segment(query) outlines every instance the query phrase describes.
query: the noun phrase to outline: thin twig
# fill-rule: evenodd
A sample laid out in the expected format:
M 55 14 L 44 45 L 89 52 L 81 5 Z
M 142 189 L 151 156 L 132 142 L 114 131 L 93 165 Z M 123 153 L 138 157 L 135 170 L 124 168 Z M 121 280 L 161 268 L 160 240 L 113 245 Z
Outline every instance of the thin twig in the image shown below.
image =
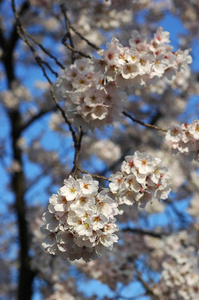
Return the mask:
M 149 295 L 154 297 L 154 299 L 157 299 L 157 297 L 155 296 L 153 291 L 147 283 L 147 282 L 144 281 L 142 277 L 140 272 L 136 269 L 136 274 L 137 278 L 141 283 L 145 289 L 148 296 Z
M 62 40 L 62 42 L 67 48 L 67 44 L 65 43 L 68 38 L 70 43 L 70 44 L 72 48 L 75 48 L 72 37 L 70 33 L 70 22 L 67 15 L 67 10 L 64 4 L 60 5 L 61 10 L 65 20 L 66 32 L 66 33 Z M 75 54 L 74 56 L 75 52 L 73 51 L 72 50 L 71 57 L 72 65 L 75 61 Z
M 136 233 L 142 235 L 147 235 L 157 238 L 162 238 L 162 237 L 167 235 L 167 233 L 162 232 L 160 233 L 147 230 L 140 229 L 138 228 L 133 228 L 127 227 L 121 230 L 124 232 L 129 232 Z
M 47 107 L 47 108 L 40 110 L 37 114 L 33 115 L 31 119 L 30 119 L 23 124 L 21 126 L 20 130 L 23 131 L 30 126 L 33 122 L 37 120 L 44 115 L 50 112 L 55 111 L 56 107 Z
M 128 113 L 124 111 L 123 114 L 125 116 L 131 119 L 132 121 L 137 123 L 148 128 L 153 129 L 159 130 L 165 132 L 167 132 L 167 130 L 159 127 L 158 126 L 145 123 L 136 119 Z
M 44 48 L 42 44 L 41 44 L 32 36 L 28 33 L 27 34 L 27 35 L 33 42 L 39 46 L 44 53 L 45 53 L 56 62 L 56 64 L 62 68 L 63 69 L 65 69 L 65 67 L 58 61 L 56 57 L 51 54 L 48 50 Z
M 72 53 L 71 56 L 71 60 L 73 64 L 75 60 L 76 59 L 74 55 L 76 53 L 83 57 L 91 59 L 91 56 L 88 55 L 82 52 L 75 49 L 74 43 L 72 37 L 70 33 L 70 27 L 73 31 L 75 29 L 71 26 L 70 21 L 67 15 L 67 9 L 63 3 L 60 7 L 65 20 L 66 32 L 62 40 L 62 44 L 68 48 Z M 68 39 L 70 44 L 66 43 L 67 39 Z
M 83 57 L 91 59 L 92 57 L 91 56 L 86 54 L 82 52 L 77 50 L 71 46 L 67 43 L 64 43 L 65 46 L 71 51 L 73 52 L 71 53 L 76 53 Z
M 96 50 L 100 50 L 100 48 L 92 43 L 87 39 L 80 33 L 70 24 L 71 25 L 69 25 L 72 30 L 83 40 L 90 46 Z
M 57 77 L 58 77 L 58 73 L 54 71 L 48 63 L 42 60 L 41 63 L 47 66 L 48 69 Z
M 37 63 L 41 68 L 43 72 L 43 74 L 49 83 L 52 97 L 57 107 L 61 113 L 66 123 L 68 124 L 70 132 L 71 132 L 74 144 L 75 145 L 77 144 L 77 140 L 75 132 L 72 126 L 65 113 L 65 112 L 59 104 L 57 99 L 55 95 L 54 89 L 51 81 L 47 74 L 45 69 L 42 64 L 43 61 L 41 59 L 38 55 L 31 43 L 29 42 L 26 30 L 24 28 L 21 23 L 19 19 L 18 13 L 17 13 L 15 5 L 14 0 L 12 0 L 12 8 L 16 18 L 17 24 L 17 30 L 18 34 L 20 37 L 29 47 L 34 56 Z M 24 33 L 24 37 L 23 35 Z
M 92 174 L 88 172 L 83 170 L 78 167 L 77 170 L 81 172 L 82 173 L 90 175 L 94 178 L 101 179 L 105 180 L 110 181 L 109 178 L 99 175 Z
M 71 176 L 75 176 L 78 169 L 78 161 L 80 153 L 82 140 L 84 133 L 82 129 L 80 127 L 80 131 L 78 139 L 76 140 L 75 147 L 75 153 L 73 163 L 73 167 L 70 173 Z

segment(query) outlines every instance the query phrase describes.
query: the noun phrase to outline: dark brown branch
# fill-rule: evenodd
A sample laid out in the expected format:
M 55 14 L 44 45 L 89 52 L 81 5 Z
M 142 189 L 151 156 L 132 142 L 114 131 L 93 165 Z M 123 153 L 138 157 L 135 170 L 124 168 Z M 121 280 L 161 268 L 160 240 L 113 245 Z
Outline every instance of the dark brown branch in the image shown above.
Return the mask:
M 63 44 L 71 51 L 73 52 L 71 53 L 76 53 L 83 57 L 91 59 L 92 57 L 91 56 L 86 54 L 82 52 L 77 50 L 71 46 L 67 43 L 66 44 L 63 40 Z
M 165 132 L 167 132 L 167 130 L 159 127 L 155 125 L 145 123 L 136 119 L 128 113 L 124 111 L 123 114 L 125 116 L 132 120 L 132 121 L 137 123 L 148 128 L 153 129 L 159 130 Z
M 13 48 L 14 49 L 19 38 L 17 31 L 17 28 L 18 24 L 17 19 L 15 24 L 9 40 L 9 47 L 8 47 L 10 52 L 13 52 Z M 19 18 L 29 9 L 30 5 L 26 0 L 22 5 L 18 13 Z
M 46 78 L 50 86 L 51 95 L 56 105 L 56 106 L 61 113 L 66 123 L 68 124 L 70 132 L 71 132 L 74 143 L 75 146 L 77 144 L 77 140 L 75 132 L 72 126 L 65 113 L 65 112 L 59 104 L 57 98 L 56 98 L 52 82 L 51 81 L 46 72 L 45 68 L 43 67 L 41 58 L 40 58 L 32 45 L 28 39 L 27 33 L 26 31 L 20 22 L 18 14 L 16 10 L 14 0 L 12 0 L 12 5 L 13 11 L 15 15 L 16 19 L 18 23 L 17 31 L 20 37 L 28 46 L 33 54 L 35 58 L 36 63 L 40 66 L 43 72 L 44 77 Z
M 46 108 L 42 110 L 37 114 L 36 113 L 33 117 L 32 115 L 32 118 L 25 123 L 21 125 L 20 130 L 23 131 L 31 125 L 31 124 L 44 115 L 48 113 L 56 110 L 56 107 L 48 107 L 50 108 Z
M 92 43 L 87 39 L 80 33 L 70 24 L 71 25 L 69 25 L 72 30 L 83 40 L 90 46 L 96 50 L 100 50 L 101 49 Z
M 30 263 L 29 250 L 30 236 L 28 230 L 28 225 L 26 219 L 26 208 L 24 194 L 25 177 L 24 175 L 23 168 L 22 153 L 20 147 L 18 146 L 18 142 L 20 135 L 21 117 L 19 111 L 16 109 L 11 112 L 7 113 L 10 119 L 11 129 L 12 146 L 13 156 L 13 160 L 17 161 L 21 169 L 13 172 L 12 177 L 11 184 L 13 192 L 15 196 L 15 207 L 17 219 L 18 226 L 19 244 L 19 271 L 17 298 L 19 300 L 23 300 L 25 299 L 30 300 L 32 296 L 32 284 L 35 276 L 35 272 L 31 270 Z M 3 56 L 3 61 L 6 72 L 8 82 L 8 86 L 11 87 L 12 83 L 15 79 L 14 66 L 14 50 L 17 44 L 18 36 L 16 30 L 16 24 L 15 24 L 12 32 L 8 41 L 1 37 L 1 42 L 3 42 L 4 51 Z M 29 5 L 25 1 L 19 12 L 21 16 L 27 9 Z
M 99 175 L 92 174 L 88 172 L 83 170 L 78 167 L 77 170 L 81 172 L 82 173 L 90 175 L 94 178 L 99 179 L 101 179 L 109 181 L 109 178 Z
M 13 63 L 14 65 L 14 58 L 13 53 L 14 55 L 14 49 L 16 46 L 19 37 L 17 33 L 17 20 L 13 27 L 13 29 L 10 36 L 8 40 L 4 39 L 2 33 L 0 34 L 0 38 L 3 50 L 3 61 L 5 68 L 8 81 L 8 86 L 11 87 L 10 85 L 13 80 L 15 79 L 14 68 Z M 29 4 L 26 0 L 22 5 L 19 11 L 18 15 L 21 16 L 27 11 L 29 7 Z
M 0 26 L 0 45 L 5 52 L 6 45 L 6 41 L 3 35 L 3 33 L 1 29 L 1 23 Z
M 71 25 L 67 15 L 67 10 L 64 4 L 61 5 L 61 10 L 65 19 L 66 30 L 66 34 L 64 36 L 62 40 L 63 45 L 65 46 L 72 52 L 71 57 L 72 64 L 74 63 L 76 58 L 75 59 L 75 54 L 78 54 L 83 57 L 91 59 L 91 56 L 88 55 L 80 51 L 76 50 L 74 45 L 72 37 L 70 33 L 70 28 L 74 30 L 74 29 Z M 67 39 L 69 40 L 69 43 L 66 43 Z
M 167 235 L 167 233 L 162 232 L 160 233 L 152 231 L 140 229 L 138 228 L 132 228 L 128 227 L 121 230 L 124 232 L 129 232 L 138 234 L 143 235 L 147 235 L 157 238 L 162 238 L 162 237 Z
M 56 62 L 56 64 L 62 68 L 63 69 L 65 69 L 65 67 L 58 61 L 56 57 L 51 54 L 46 48 L 44 48 L 42 44 L 41 44 L 33 37 L 28 33 L 27 34 L 27 35 L 33 42 L 39 46 L 44 53 L 45 53 Z
M 78 169 L 78 161 L 80 153 L 82 140 L 84 133 L 80 127 L 80 131 L 79 136 L 76 141 L 75 146 L 75 153 L 73 163 L 73 168 L 70 173 L 70 175 L 75 177 L 76 173 Z
M 12 188 L 15 195 L 15 207 L 17 215 L 18 226 L 19 230 L 19 245 L 20 243 L 19 260 L 20 263 L 19 270 L 18 297 L 17 295 L 18 300 L 23 300 L 25 299 L 30 300 L 32 296 L 32 284 L 34 279 L 35 273 L 31 270 L 29 252 L 29 246 L 30 241 L 28 229 L 28 225 L 26 219 L 26 208 L 25 201 L 24 197 L 25 181 L 23 170 L 22 153 L 20 148 L 18 145 L 18 141 L 20 137 L 21 117 L 18 111 L 14 111 L 9 114 L 12 128 L 12 138 L 13 158 L 21 167 L 20 171 L 14 172 L 12 178 Z
M 158 300 L 159 299 L 155 296 L 153 291 L 147 283 L 147 282 L 143 280 L 141 273 L 137 270 L 136 271 L 136 275 L 139 282 L 140 280 L 140 282 L 146 291 L 146 294 L 150 296 L 154 296 L 153 297 L 154 300 Z
M 67 10 L 64 4 L 60 5 L 61 10 L 65 20 L 66 31 L 66 35 L 65 33 L 63 40 L 62 38 L 62 43 L 66 46 L 65 42 L 66 42 L 67 39 L 69 39 L 70 44 L 73 49 L 75 48 L 72 37 L 70 33 L 70 22 L 67 15 Z M 74 56 L 75 52 L 73 50 L 71 54 L 71 58 L 72 64 L 73 64 L 75 60 L 75 54 Z
M 47 66 L 48 69 L 57 77 L 58 77 L 58 73 L 54 71 L 48 63 L 42 60 L 41 59 L 41 63 Z
M 18 28 L 17 26 L 18 33 L 21 38 L 28 46 L 33 54 L 35 58 L 36 63 L 40 66 L 43 72 L 43 74 L 47 80 L 50 86 L 51 94 L 56 106 L 60 111 L 65 121 L 68 125 L 71 132 L 74 144 L 75 152 L 73 164 L 73 168 L 71 172 L 71 176 L 75 176 L 77 169 L 80 152 L 83 133 L 82 129 L 80 129 L 79 137 L 77 138 L 74 130 L 64 111 L 60 105 L 59 104 L 54 91 L 53 85 L 50 79 L 47 74 L 45 69 L 42 64 L 43 62 L 28 39 L 27 33 L 26 31 L 20 22 L 14 3 L 14 0 L 12 0 L 13 6 L 13 10 L 18 23 Z

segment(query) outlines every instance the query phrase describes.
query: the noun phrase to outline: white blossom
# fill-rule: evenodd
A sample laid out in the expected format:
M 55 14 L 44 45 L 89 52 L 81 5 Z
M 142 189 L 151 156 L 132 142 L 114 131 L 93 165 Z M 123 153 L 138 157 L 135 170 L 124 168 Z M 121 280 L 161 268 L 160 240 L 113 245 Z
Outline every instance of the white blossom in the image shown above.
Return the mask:
M 133 154 L 135 155 L 126 156 L 122 164 L 121 168 L 121 172 L 118 172 L 114 175 L 113 173 L 109 178 L 110 182 L 109 186 L 111 191 L 117 200 L 119 204 L 128 204 L 126 205 L 138 204 L 141 206 L 145 206 L 147 202 L 148 202 L 154 197 L 158 199 L 167 199 L 169 193 L 171 189 L 168 187 L 168 183 L 167 181 L 169 177 L 166 173 L 167 169 L 161 166 L 161 161 L 159 158 L 155 158 L 150 155 L 146 153 L 141 153 L 137 151 Z
M 98 182 L 89 175 L 85 174 L 82 179 L 74 179 L 71 175 L 68 180 L 64 180 L 64 186 L 59 189 L 58 195 L 54 194 L 50 198 L 49 210 L 42 216 L 45 223 L 42 227 L 42 231 L 45 233 L 46 237 L 43 242 L 43 246 L 48 253 L 60 255 L 62 258 L 73 260 L 82 258 L 87 261 L 95 258 L 107 249 L 112 249 L 113 245 L 118 239 L 114 233 L 118 230 L 115 217 L 118 213 L 118 203 L 108 195 L 110 191 L 106 190 L 98 191 Z
M 185 155 L 191 160 L 199 161 L 199 120 L 195 119 L 191 124 L 185 123 L 184 123 L 180 126 L 176 125 L 172 125 L 168 128 L 165 139 L 168 141 L 172 142 L 172 147 L 173 153 L 181 152 L 181 153 Z

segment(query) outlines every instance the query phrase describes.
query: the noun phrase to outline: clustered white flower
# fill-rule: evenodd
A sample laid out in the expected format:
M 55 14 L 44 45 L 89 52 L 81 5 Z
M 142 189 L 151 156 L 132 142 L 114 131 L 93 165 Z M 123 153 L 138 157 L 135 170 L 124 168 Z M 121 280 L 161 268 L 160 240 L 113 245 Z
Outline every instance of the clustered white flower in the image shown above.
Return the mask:
M 42 244 L 46 251 L 51 254 L 56 255 L 73 260 L 82 258 L 86 261 L 96 258 L 106 250 L 111 250 L 113 246 L 113 243 L 117 242 L 118 238 L 115 234 L 118 228 L 115 217 L 118 213 L 117 203 L 108 195 L 108 191 L 105 189 L 99 192 L 98 189 L 98 181 L 96 181 L 89 175 L 84 175 L 82 179 L 75 179 L 71 176 L 64 181 L 64 185 L 58 190 L 58 194 L 54 194 L 50 197 L 49 202 L 48 211 L 44 213 L 43 218 L 45 224 L 40 229 L 47 235 Z
M 119 204 L 124 204 L 128 205 L 137 204 L 141 206 L 145 206 L 147 202 L 149 202 L 154 197 L 158 199 L 166 199 L 171 190 L 168 186 L 168 180 L 169 176 L 166 174 L 167 168 L 161 166 L 161 159 L 152 157 L 146 153 L 141 153 L 137 151 L 133 155 L 125 157 L 125 162 L 124 160 L 121 167 L 121 171 L 116 172 L 116 174 L 112 174 L 109 179 L 111 182 L 109 185 L 111 191 L 117 200 Z
M 58 78 L 57 86 L 60 93 L 61 98 L 66 99 L 65 103 L 67 115 L 74 120 L 76 125 L 81 125 L 84 130 L 92 129 L 96 127 L 100 129 L 113 123 L 113 121 L 119 121 L 127 103 L 127 96 L 125 92 L 120 90 L 128 87 L 153 84 L 163 77 L 173 81 L 178 72 L 183 71 L 192 60 L 189 54 L 189 50 L 173 52 L 173 48 L 169 44 L 169 33 L 159 27 L 151 40 L 134 30 L 129 41 L 130 47 L 124 47 L 117 38 L 113 37 L 110 43 L 106 43 L 106 49 L 99 50 L 98 53 L 101 57 L 92 59 L 82 58 L 78 60 Z
M 199 120 L 195 119 L 191 124 L 185 123 L 184 122 L 181 126 L 177 125 L 172 125 L 168 128 L 165 139 L 168 141 L 172 142 L 172 149 L 173 153 L 181 152 L 181 153 L 186 155 L 189 159 L 197 161 L 199 161 Z
M 153 290 L 155 295 L 162 299 L 168 299 L 168 293 L 172 299 L 180 299 L 184 300 L 193 299 L 198 299 L 199 287 L 199 275 L 198 258 L 197 251 L 194 247 L 190 246 L 183 246 L 183 241 L 179 240 L 180 236 L 174 235 L 166 239 L 164 246 L 165 255 L 162 264 L 163 270 L 161 274 L 161 278 L 159 283 L 154 286 Z M 186 237 L 186 232 L 184 237 L 188 240 L 193 238 Z
M 160 78 L 164 76 L 169 80 L 173 80 L 176 74 L 193 61 L 189 54 L 189 50 L 184 51 L 180 50 L 173 52 L 173 47 L 167 44 L 170 42 L 169 37 L 169 32 L 163 31 L 163 27 L 159 27 L 151 40 L 141 34 L 135 30 L 132 32 L 132 36 L 129 41 L 130 47 L 124 47 L 117 38 L 113 37 L 110 43 L 106 43 L 106 49 L 98 51 L 102 58 L 101 62 L 104 66 L 104 74 L 107 80 L 116 82 L 116 87 L 124 88 L 130 85 L 141 84 L 139 85 L 151 84 L 155 82 Z
M 96 71 L 95 68 L 95 64 L 93 60 L 83 58 L 78 60 L 72 65 L 70 66 L 70 70 L 66 69 L 64 74 L 59 77 L 57 85 L 62 97 L 66 99 L 65 104 L 68 117 L 74 119 L 76 126 L 81 125 L 84 130 L 92 129 L 96 127 L 98 128 L 102 128 L 106 125 L 111 125 L 113 121 L 120 120 L 122 113 L 127 102 L 127 98 L 126 93 L 121 91 L 116 87 L 114 82 L 112 82 L 105 84 L 104 80 L 104 76 L 100 70 Z

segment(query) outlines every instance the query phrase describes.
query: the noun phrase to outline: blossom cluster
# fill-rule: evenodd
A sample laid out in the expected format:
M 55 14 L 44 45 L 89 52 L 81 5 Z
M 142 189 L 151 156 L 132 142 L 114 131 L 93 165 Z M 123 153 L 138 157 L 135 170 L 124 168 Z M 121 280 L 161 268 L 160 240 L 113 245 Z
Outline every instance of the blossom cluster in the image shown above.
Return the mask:
M 72 118 L 77 126 L 82 126 L 84 130 L 92 129 L 96 127 L 100 129 L 113 123 L 113 121 L 119 121 L 127 103 L 127 96 L 123 89 L 134 86 L 148 85 L 156 83 L 163 77 L 169 80 L 173 80 L 179 72 L 185 69 L 192 60 L 188 50 L 183 51 L 179 50 L 174 53 L 172 48 L 169 44 L 169 33 L 164 31 L 160 26 L 151 40 L 134 30 L 129 41 L 130 47 L 124 47 L 117 38 L 113 37 L 110 43 L 106 43 L 106 49 L 102 49 L 98 51 L 99 58 L 94 58 L 90 59 L 84 58 L 79 59 L 59 76 L 57 84 L 58 90 L 61 98 L 65 100 L 66 111 L 69 118 Z
M 199 269 L 198 264 L 199 262 L 196 248 L 190 245 L 196 242 L 194 237 L 182 231 L 177 235 L 173 235 L 167 238 L 162 244 L 164 251 L 164 255 L 162 258 L 162 270 L 160 282 L 153 287 L 152 289 L 155 295 L 160 299 L 167 300 L 169 293 L 170 299 L 198 299 L 199 287 L 198 285 L 199 281 Z M 189 242 L 189 245 L 186 243 Z
M 110 43 L 107 43 L 106 48 L 107 49 L 98 51 L 98 54 L 102 56 L 102 61 L 104 65 L 104 73 L 108 81 L 115 81 L 117 87 L 124 88 L 130 85 L 147 85 L 156 83 L 158 79 L 164 76 L 169 80 L 173 80 L 176 74 L 193 61 L 189 54 L 189 50 L 184 51 L 180 50 L 173 52 L 173 47 L 168 44 L 170 42 L 169 37 L 169 32 L 163 31 L 163 27 L 159 27 L 151 40 L 146 37 L 135 30 L 132 33 L 131 39 L 129 41 L 130 47 L 124 47 L 117 38 L 113 37 Z
M 67 69 L 64 74 L 59 77 L 57 85 L 62 97 L 66 99 L 65 105 L 66 105 L 67 116 L 73 118 L 76 125 L 81 125 L 84 130 L 92 129 L 96 127 L 101 128 L 105 125 L 110 125 L 115 120 L 120 120 L 120 116 L 124 108 L 127 101 L 126 93 L 121 91 L 115 86 L 114 82 L 112 82 L 105 84 L 104 80 L 104 76 L 100 70 L 95 70 L 96 66 L 92 60 L 84 58 L 75 61 L 77 62 L 70 66 L 70 70 Z
M 112 249 L 113 243 L 117 242 L 118 238 L 115 234 L 119 227 L 115 224 L 115 217 L 118 213 L 117 203 L 113 199 L 109 197 L 106 189 L 99 192 L 98 189 L 98 181 L 93 180 L 90 175 L 84 175 L 82 179 L 75 179 L 71 176 L 66 180 L 64 181 L 64 185 L 58 190 L 58 194 L 54 194 L 50 197 L 49 202 L 48 211 L 44 213 L 43 218 L 45 223 L 41 229 L 46 235 L 46 236 L 42 244 L 46 251 L 52 254 L 73 260 L 82 258 L 86 261 L 92 258 L 93 259 L 100 255 L 107 249 Z
M 168 141 L 172 142 L 172 149 L 173 153 L 182 152 L 180 153 L 184 154 L 191 160 L 199 161 L 199 120 L 195 119 L 191 124 L 185 123 L 181 124 L 181 126 L 177 125 L 172 125 L 168 128 L 165 139 Z
M 141 153 L 137 151 L 133 155 L 125 157 L 125 162 L 124 160 L 121 167 L 121 171 L 116 172 L 116 174 L 112 174 L 109 179 L 111 182 L 109 185 L 111 191 L 117 200 L 119 204 L 124 204 L 128 205 L 137 204 L 141 206 L 145 206 L 147 202 L 149 202 L 154 197 L 158 199 L 167 199 L 170 189 L 168 186 L 168 180 L 169 176 L 166 174 L 167 170 L 166 168 L 161 166 L 161 159 L 152 157 L 146 153 Z

